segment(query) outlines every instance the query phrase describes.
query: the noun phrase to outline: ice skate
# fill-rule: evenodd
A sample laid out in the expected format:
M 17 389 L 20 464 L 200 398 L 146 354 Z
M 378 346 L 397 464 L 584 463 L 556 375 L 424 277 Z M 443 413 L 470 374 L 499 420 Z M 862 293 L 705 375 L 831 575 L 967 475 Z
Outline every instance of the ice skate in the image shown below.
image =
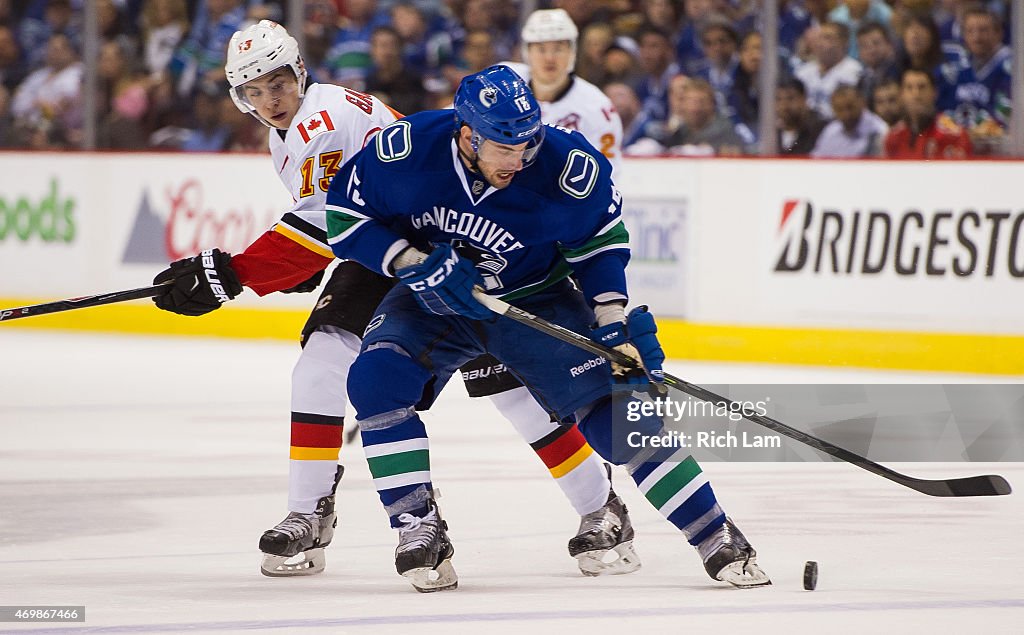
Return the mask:
M 577 559 L 580 570 L 585 576 L 596 576 L 604 574 L 626 574 L 638 570 L 641 566 L 640 559 L 632 544 L 634 533 L 626 506 L 613 490 L 610 490 L 608 500 L 604 506 L 582 517 L 578 534 L 569 541 L 568 546 L 570 555 Z
M 428 502 L 429 512 L 423 518 L 408 514 L 401 514 L 398 519 L 403 524 L 399 529 L 399 543 L 395 555 L 397 572 L 409 580 L 417 591 L 426 593 L 457 588 L 458 578 L 450 560 L 454 553 L 454 549 L 447 535 L 447 524 L 440 516 L 436 502 L 432 499 Z
M 756 552 L 744 536 L 728 517 L 725 523 L 717 530 L 698 545 L 697 549 L 703 561 L 706 570 L 712 579 L 727 582 L 737 587 L 748 588 L 770 585 L 771 581 L 756 563 Z
M 314 513 L 306 514 L 291 512 L 273 528 L 266 531 L 260 538 L 259 548 L 264 553 L 260 571 L 266 576 L 275 577 L 305 576 L 318 574 L 324 570 L 326 564 L 324 550 L 332 541 L 337 521 L 335 510 L 335 491 L 345 468 L 339 465 L 331 495 L 319 499 Z

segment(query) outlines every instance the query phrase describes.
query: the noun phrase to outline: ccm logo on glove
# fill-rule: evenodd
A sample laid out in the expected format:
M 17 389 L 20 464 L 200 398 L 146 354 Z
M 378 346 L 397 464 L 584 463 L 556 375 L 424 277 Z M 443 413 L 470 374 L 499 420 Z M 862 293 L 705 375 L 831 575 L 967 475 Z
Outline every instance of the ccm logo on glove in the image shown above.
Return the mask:
M 454 251 L 449 251 L 449 255 L 445 258 L 441 264 L 434 272 L 429 274 L 421 279 L 416 281 L 411 281 L 407 283 L 410 289 L 416 292 L 424 291 L 429 288 L 433 288 L 442 284 L 446 278 L 455 268 L 459 261 L 458 253 Z

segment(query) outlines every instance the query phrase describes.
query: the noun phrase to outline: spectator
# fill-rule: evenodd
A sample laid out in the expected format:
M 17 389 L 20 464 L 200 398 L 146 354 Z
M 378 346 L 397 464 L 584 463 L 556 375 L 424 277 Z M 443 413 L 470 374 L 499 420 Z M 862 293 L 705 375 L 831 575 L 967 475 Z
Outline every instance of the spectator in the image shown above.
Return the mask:
M 958 66 L 948 63 L 943 65 L 938 107 L 970 132 L 975 149 L 990 150 L 1005 133 L 1004 128 L 1008 123 L 1011 103 L 1011 51 L 1002 44 L 1002 27 L 998 17 L 987 9 L 971 8 L 963 16 L 963 31 L 967 58 Z
M 601 86 L 606 82 L 606 73 L 604 67 L 604 61 L 605 53 L 615 40 L 615 32 L 607 23 L 595 23 L 582 30 L 579 42 L 579 52 L 576 65 L 576 74 L 582 78 L 596 85 Z
M 98 71 L 101 95 L 99 113 L 99 122 L 97 134 L 99 148 L 140 149 L 144 147 L 146 138 L 142 123 L 148 107 L 148 100 L 144 78 L 134 68 L 134 59 L 121 43 L 107 40 L 101 47 L 98 62 Z
M 750 150 L 756 144 L 759 126 L 759 70 L 761 65 L 762 51 L 761 53 L 762 39 L 758 31 L 751 31 L 745 35 L 740 45 L 739 60 L 731 93 L 729 97 L 730 111 L 738 134 L 743 138 Z
M 856 88 L 851 86 L 841 86 L 833 92 L 831 99 L 835 119 L 824 127 L 810 155 L 815 158 L 856 158 L 881 156 L 884 139 L 888 131 L 888 125 L 877 115 L 866 109 L 864 98 Z
M 469 0 L 464 3 L 461 13 L 461 19 L 454 30 L 453 41 L 453 49 L 456 56 L 461 56 L 465 41 L 469 33 L 475 31 L 483 31 L 489 34 L 490 45 L 494 52 L 493 58 L 497 60 L 502 59 L 508 59 L 515 53 L 516 45 L 518 40 L 515 36 L 515 24 L 504 24 L 504 16 L 499 7 L 497 0 Z M 477 45 L 483 39 L 478 36 Z
M 885 156 L 889 158 L 914 159 L 958 159 L 970 156 L 972 152 L 970 139 L 966 131 L 947 116 L 936 114 L 937 91 L 934 77 L 924 70 L 908 69 L 902 74 L 900 98 L 904 114 L 902 118 L 891 130 L 885 140 Z
M 22 58 L 21 51 L 13 31 L 10 27 L 0 25 L 0 85 L 10 91 L 14 91 L 26 75 L 24 62 Z
M 670 115 L 663 126 L 648 126 L 649 134 L 631 147 L 630 154 L 644 154 L 667 153 L 689 156 L 733 155 L 740 154 L 743 143 L 733 129 L 732 123 L 716 111 L 714 89 L 706 80 L 689 78 L 684 75 L 676 75 L 669 82 Z
M 680 19 L 677 4 L 670 0 L 641 0 L 642 20 L 644 23 L 653 24 L 674 33 L 678 31 L 680 26 Z
M 908 19 L 902 34 L 900 50 L 897 55 L 896 70 L 899 78 L 903 71 L 909 68 L 923 70 L 936 75 L 943 62 L 943 53 L 936 24 L 930 16 L 914 14 Z
M 687 0 L 684 4 L 685 23 L 679 33 L 676 46 L 676 60 L 681 70 L 686 73 L 691 74 L 699 72 L 705 64 L 705 54 L 699 38 L 705 23 L 710 17 L 714 10 L 714 0 Z
M 707 65 L 694 76 L 707 80 L 714 89 L 718 111 L 729 117 L 733 116 L 729 98 L 732 91 L 739 62 L 737 51 L 739 44 L 739 37 L 729 21 L 723 16 L 712 16 L 706 22 L 701 35 L 701 42 L 706 58 Z
M 895 51 L 887 29 L 878 22 L 867 22 L 858 28 L 857 37 L 860 60 L 863 66 L 863 71 L 857 87 L 865 99 L 869 99 L 877 85 L 887 79 L 895 79 L 897 71 L 895 65 Z
M 565 10 L 580 30 L 593 23 L 600 22 L 610 22 L 611 13 L 605 5 L 610 3 L 595 2 L 592 0 L 556 0 L 551 3 L 551 8 L 560 8 Z
M 0 0 L 0 26 L 5 26 L 10 27 L 18 22 L 14 7 L 13 0 Z
M 743 141 L 736 133 L 731 121 L 717 110 L 714 89 L 709 83 L 701 79 L 691 79 L 681 75 L 674 77 L 670 84 L 671 115 L 668 127 L 673 128 L 664 143 L 670 153 L 691 156 L 722 155 L 737 155 L 742 153 Z
M 403 2 L 392 6 L 390 13 L 393 27 L 401 37 L 403 44 L 403 62 L 407 69 L 423 78 L 424 85 L 428 92 L 443 93 L 450 91 L 452 87 L 441 76 L 441 68 L 452 62 L 452 42 L 449 34 L 429 22 L 426 14 L 413 3 Z
M 149 0 L 144 6 L 141 20 L 144 42 L 144 59 L 146 68 L 154 82 L 164 79 L 175 50 L 188 30 L 187 8 L 184 0 Z
M 466 73 L 475 73 L 483 70 L 499 61 L 499 54 L 495 46 L 494 37 L 490 31 L 472 30 L 467 33 L 461 57 L 460 62 Z
M 805 87 L 809 105 L 826 119 L 832 116 L 830 101 L 831 93 L 841 84 L 854 85 L 858 83 L 862 70 L 862 64 L 847 54 L 850 35 L 849 30 L 845 25 L 827 21 L 814 38 L 811 45 L 814 58 L 800 66 L 795 72 L 796 77 L 802 81 Z
M 777 142 L 778 152 L 782 155 L 810 155 L 825 123 L 817 112 L 809 107 L 805 87 L 798 78 L 789 78 L 781 81 L 776 89 L 775 105 L 778 122 Z
M 303 58 L 309 75 L 317 82 L 329 82 L 334 74 L 329 71 L 326 62 L 328 53 L 333 43 L 342 19 L 339 10 L 339 5 L 333 0 L 304 0 L 304 13 L 303 32 L 305 39 L 303 50 Z
M 805 32 L 812 24 L 812 16 L 798 0 L 780 0 L 780 13 L 778 25 L 778 36 L 779 56 L 786 60 L 794 56 L 798 42 Z
M 198 15 L 185 42 L 176 51 L 168 67 L 173 78 L 177 94 L 182 97 L 191 96 L 200 84 L 203 90 L 219 89 L 220 84 L 225 80 L 224 67 L 228 42 L 245 18 L 245 10 L 240 0 L 206 0 L 206 13 Z
M 133 33 L 133 29 L 127 19 L 123 6 L 117 6 L 113 0 L 93 0 L 97 15 L 98 27 L 101 40 L 118 40 L 123 47 L 136 46 L 137 40 Z
M 883 0 L 841 0 L 840 4 L 829 13 L 828 17 L 829 21 L 845 25 L 850 33 L 858 33 L 861 26 L 870 22 L 881 24 L 884 28 L 889 29 L 891 22 L 892 10 Z M 862 61 L 859 54 L 859 43 L 858 38 L 850 38 L 848 49 L 848 56 Z
M 639 80 L 638 61 L 632 50 L 623 45 L 627 43 L 623 39 L 622 44 L 617 42 L 611 45 L 606 51 L 604 57 L 604 77 L 606 83 L 615 81 L 628 83 L 632 88 Z
M 0 148 L 6 148 L 13 145 L 13 123 L 9 108 L 10 100 L 10 92 L 0 83 Z
M 634 90 L 627 83 L 619 82 L 610 82 L 605 86 L 603 91 L 609 98 L 620 117 L 623 127 L 623 137 L 622 148 L 626 148 L 643 136 L 644 122 L 640 115 L 640 102 Z
M 194 100 L 193 117 L 193 126 L 187 130 L 181 142 L 181 150 L 189 152 L 219 152 L 227 149 L 229 140 L 230 128 L 222 123 L 222 106 L 221 101 L 225 99 L 219 89 L 204 88 L 197 93 Z
M 670 36 L 664 31 L 649 24 L 640 30 L 638 36 L 641 75 L 635 86 L 637 94 L 641 101 L 644 114 L 652 120 L 666 120 L 668 111 L 667 96 L 667 88 L 669 80 L 679 73 L 679 66 L 673 61 Z
M 425 109 L 426 92 L 419 75 L 406 68 L 402 56 L 402 42 L 397 30 L 387 26 L 376 27 L 371 37 L 371 46 L 370 51 L 373 64 L 371 71 L 366 80 L 366 90 L 403 114 L 411 114 Z M 486 36 L 487 32 L 477 32 Z
M 29 74 L 13 95 L 10 108 L 15 125 L 32 147 L 62 147 L 75 140 L 75 133 L 81 130 L 81 94 L 83 70 L 76 51 L 69 37 L 61 33 L 51 35 L 46 47 L 45 66 Z
M 70 45 L 77 50 L 81 44 L 81 26 L 76 19 L 70 0 L 45 0 L 43 15 L 39 18 L 28 16 L 24 18 L 19 26 L 19 43 L 28 63 L 28 69 L 33 70 L 45 64 L 51 37 L 56 34 L 62 34 L 68 37 Z
M 335 35 L 334 42 L 325 56 L 324 67 L 330 74 L 330 79 L 335 82 L 359 90 L 364 90 L 372 62 L 370 55 L 370 37 L 377 27 L 387 25 L 390 21 L 387 13 L 379 10 L 377 0 L 349 0 L 344 4 L 345 12 L 342 19 L 342 24 Z
M 887 79 L 876 85 L 870 99 L 871 110 L 881 118 L 891 128 L 899 119 L 902 114 L 900 102 L 900 83 L 894 79 Z

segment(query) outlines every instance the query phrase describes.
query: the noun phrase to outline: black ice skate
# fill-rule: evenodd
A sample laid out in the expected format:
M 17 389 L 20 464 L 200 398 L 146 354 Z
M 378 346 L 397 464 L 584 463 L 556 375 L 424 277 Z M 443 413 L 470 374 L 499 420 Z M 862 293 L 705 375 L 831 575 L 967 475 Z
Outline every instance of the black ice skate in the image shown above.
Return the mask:
M 337 523 L 335 508 L 335 495 L 338 483 L 344 471 L 344 466 L 338 465 L 334 486 L 330 495 L 320 499 L 313 514 L 290 512 L 285 519 L 261 536 L 258 546 L 264 555 L 261 565 L 261 571 L 265 576 L 276 577 L 306 576 L 321 573 L 325 567 L 324 548 L 331 543 Z
M 428 502 L 429 512 L 423 518 L 407 514 L 401 514 L 398 519 L 403 524 L 399 529 L 399 544 L 396 549 L 395 558 L 397 572 L 408 579 L 418 592 L 429 592 L 456 589 L 458 584 L 457 575 L 450 561 L 454 553 L 454 549 L 447 535 L 447 524 L 440 516 L 436 502 L 431 498 Z
M 576 558 L 581 572 L 587 576 L 597 576 L 603 574 L 628 574 L 641 568 L 641 562 L 632 544 L 634 533 L 626 506 L 613 490 L 610 490 L 608 500 L 603 507 L 582 517 L 577 535 L 568 541 L 569 554 Z M 611 473 L 610 466 L 606 466 L 608 470 L 610 479 Z
M 725 523 L 717 530 L 696 546 L 707 572 L 712 579 L 727 582 L 741 588 L 747 588 L 770 585 L 771 581 L 756 563 L 756 552 L 744 536 L 728 517 Z

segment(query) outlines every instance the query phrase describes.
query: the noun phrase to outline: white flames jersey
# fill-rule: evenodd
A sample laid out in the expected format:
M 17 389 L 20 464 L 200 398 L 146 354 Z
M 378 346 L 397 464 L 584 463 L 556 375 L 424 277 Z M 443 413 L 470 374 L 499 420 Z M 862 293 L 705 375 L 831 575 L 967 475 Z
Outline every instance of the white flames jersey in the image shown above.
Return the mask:
M 568 90 L 554 102 L 540 101 L 542 121 L 580 132 L 585 138 L 611 162 L 613 169 L 613 177 L 620 171 L 621 161 L 622 123 L 609 98 L 595 85 L 579 77 L 572 76 L 572 82 Z M 509 62 L 501 62 L 512 69 L 526 81 L 530 82 L 530 70 L 527 64 Z
M 274 230 L 326 257 L 333 258 L 333 253 L 327 244 L 325 219 L 326 195 L 331 179 L 341 166 L 359 151 L 377 132 L 401 116 L 375 97 L 340 86 L 314 83 L 308 87 L 301 105 L 283 139 L 278 129 L 269 130 L 269 144 L 275 170 L 295 201 L 292 209 L 284 214 Z

